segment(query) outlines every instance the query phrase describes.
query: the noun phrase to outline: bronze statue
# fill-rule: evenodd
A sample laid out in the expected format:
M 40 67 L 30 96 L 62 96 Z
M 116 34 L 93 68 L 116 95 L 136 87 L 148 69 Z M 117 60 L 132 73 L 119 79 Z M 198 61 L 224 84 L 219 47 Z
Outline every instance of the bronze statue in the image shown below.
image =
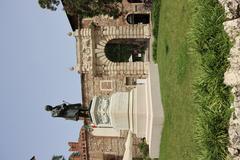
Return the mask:
M 81 103 L 74 104 L 70 104 L 65 102 L 63 104 L 53 107 L 49 105 L 45 106 L 45 110 L 47 111 L 51 111 L 52 118 L 53 117 L 61 117 L 69 120 L 73 120 L 78 121 L 80 117 L 85 118 L 89 118 L 89 110 L 81 105 Z

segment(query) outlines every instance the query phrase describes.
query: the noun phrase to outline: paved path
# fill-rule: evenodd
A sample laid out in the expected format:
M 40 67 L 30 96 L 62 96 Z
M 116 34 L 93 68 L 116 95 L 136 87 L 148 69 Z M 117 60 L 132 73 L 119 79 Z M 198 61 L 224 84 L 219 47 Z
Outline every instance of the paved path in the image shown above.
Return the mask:
M 151 96 L 151 104 L 152 102 L 151 108 L 152 106 L 151 111 L 150 116 L 151 114 L 151 120 L 150 131 L 151 131 L 150 135 L 149 150 L 149 156 L 154 158 L 159 157 L 160 146 L 161 138 L 162 131 L 164 122 L 164 113 L 162 105 L 160 89 L 158 66 L 157 64 L 152 64 L 154 63 L 150 64 L 150 71 L 149 82 L 150 86 L 149 88 Z
M 158 64 L 155 64 L 153 60 L 153 47 L 152 49 L 154 39 L 152 34 L 150 41 L 150 63 L 150 72 L 151 86 L 151 90 L 153 111 L 153 122 L 154 120 L 153 124 L 152 129 L 154 133 L 151 135 L 159 141 L 154 144 L 152 144 L 152 146 L 156 146 L 159 150 L 157 151 L 160 151 L 161 136 L 162 136 L 162 131 L 164 123 L 164 111 L 162 103 L 160 88 L 160 78 Z M 152 152 L 151 150 L 154 150 L 154 148 L 153 148 L 150 150 L 150 157 Z M 158 144 L 159 147 L 157 147 Z M 160 153 L 159 154 L 160 156 Z

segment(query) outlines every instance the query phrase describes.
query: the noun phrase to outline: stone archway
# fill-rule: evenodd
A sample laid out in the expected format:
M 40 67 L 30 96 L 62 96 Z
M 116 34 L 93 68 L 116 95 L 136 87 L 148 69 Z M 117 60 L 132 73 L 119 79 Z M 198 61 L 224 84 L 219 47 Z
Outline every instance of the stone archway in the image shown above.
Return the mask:
M 105 54 L 108 59 L 113 62 L 131 62 L 144 61 L 145 54 L 148 47 L 148 44 L 147 39 L 133 38 L 125 38 L 123 39 L 113 39 L 109 41 L 108 42 L 105 47 Z
M 143 75 L 148 74 L 148 63 L 150 62 L 113 62 L 109 60 L 106 56 L 105 51 L 106 44 L 111 40 L 116 39 L 122 39 L 127 38 L 125 39 L 136 38 L 149 39 L 151 34 L 149 25 L 133 25 L 129 26 L 110 26 L 102 27 L 101 30 L 101 39 L 97 44 L 94 53 L 96 57 L 97 63 L 97 71 L 100 73 L 107 75 L 114 74 L 114 75 L 118 74 L 133 75 Z

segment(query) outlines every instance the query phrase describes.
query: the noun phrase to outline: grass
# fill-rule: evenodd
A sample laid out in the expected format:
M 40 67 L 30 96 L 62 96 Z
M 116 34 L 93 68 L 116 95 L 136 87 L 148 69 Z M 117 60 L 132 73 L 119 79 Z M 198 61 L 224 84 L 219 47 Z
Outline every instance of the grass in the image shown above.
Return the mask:
M 198 157 L 199 160 L 225 160 L 228 154 L 227 149 L 228 141 L 228 125 L 231 113 L 230 104 L 231 106 L 231 99 L 230 88 L 226 86 L 223 82 L 224 73 L 229 65 L 228 58 L 231 45 L 228 37 L 223 28 L 222 24 L 225 20 L 224 11 L 222 7 L 217 0 L 195 0 L 193 4 L 195 5 L 192 29 L 189 35 L 189 40 L 191 44 L 192 52 L 201 55 L 201 66 L 202 74 L 195 86 L 195 100 L 198 105 L 198 114 L 196 122 L 196 133 L 195 138 L 199 152 Z
M 157 53 L 154 58 L 159 64 L 161 92 L 164 109 L 165 119 L 160 149 L 160 160 L 195 160 L 197 157 L 196 143 L 194 141 L 194 125 L 193 123 L 197 114 L 197 107 L 194 102 L 193 87 L 194 80 L 198 76 L 200 72 L 199 68 L 200 64 L 200 56 L 195 54 L 188 54 L 187 34 L 190 29 L 191 9 L 192 7 L 187 0 L 161 0 L 161 4 L 160 8 L 155 8 L 160 6 L 154 6 L 153 11 L 160 11 L 158 17 L 154 17 L 154 24 L 159 23 Z
M 159 22 L 159 27 L 158 32 L 154 32 L 155 38 L 158 33 L 157 43 L 157 52 L 153 55 L 155 60 L 159 65 L 160 74 L 161 92 L 165 115 L 165 121 L 161 143 L 160 156 L 160 160 L 221 160 L 225 158 L 227 153 L 228 136 L 227 132 L 229 119 L 231 111 L 229 108 L 231 100 L 229 88 L 223 84 L 223 75 L 228 65 L 227 58 L 230 46 L 229 41 L 223 29 L 222 23 L 224 19 L 223 10 L 216 0 L 192 0 L 193 3 L 187 0 L 161 0 L 161 6 L 155 5 L 153 11 L 159 11 L 159 16 L 153 16 L 154 26 Z M 153 50 L 156 46 L 153 43 Z

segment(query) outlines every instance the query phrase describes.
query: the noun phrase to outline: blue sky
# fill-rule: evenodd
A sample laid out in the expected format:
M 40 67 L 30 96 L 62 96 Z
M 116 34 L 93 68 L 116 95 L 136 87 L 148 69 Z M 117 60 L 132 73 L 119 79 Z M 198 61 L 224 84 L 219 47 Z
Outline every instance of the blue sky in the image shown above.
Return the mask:
M 53 118 L 43 109 L 46 104 L 54 105 L 60 103 L 64 100 L 74 103 L 81 102 L 80 81 L 80 76 L 77 74 L 67 69 L 76 64 L 75 38 L 66 36 L 71 29 L 67 18 L 61 8 L 57 11 L 53 12 L 41 9 L 38 5 L 37 0 L 26 0 L 22 1 L 16 0 L 11 1 L 5 0 L 1 0 L 0 11 L 1 24 L 0 31 L 0 98 L 1 102 L 0 131 L 0 147 L 1 159 L 8 160 L 18 159 L 23 160 L 30 159 L 32 155 L 36 155 L 38 160 L 44 160 L 51 159 L 52 154 L 62 154 L 66 156 L 69 155 L 67 141 L 77 141 L 81 122 L 76 122 Z

